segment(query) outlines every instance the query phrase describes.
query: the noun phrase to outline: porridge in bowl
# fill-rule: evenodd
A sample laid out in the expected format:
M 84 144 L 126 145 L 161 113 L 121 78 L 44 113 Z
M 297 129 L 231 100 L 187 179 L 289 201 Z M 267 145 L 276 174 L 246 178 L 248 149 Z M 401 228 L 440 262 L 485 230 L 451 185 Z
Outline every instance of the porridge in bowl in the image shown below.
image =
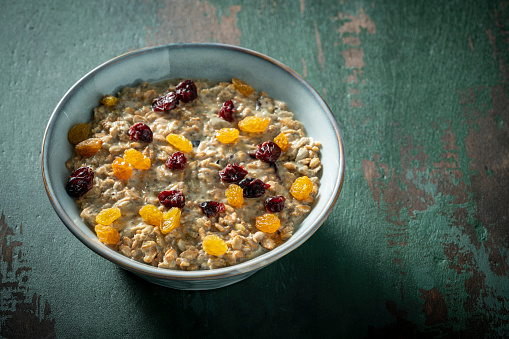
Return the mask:
M 292 236 L 294 230 L 310 211 L 318 191 L 321 168 L 320 143 L 306 136 L 304 128 L 282 101 L 276 100 L 237 79 L 230 82 L 213 83 L 205 80 L 168 81 L 152 84 L 145 82 L 136 87 L 126 87 L 115 96 L 106 95 L 94 112 L 93 121 L 73 126 L 69 132 L 69 141 L 74 145 L 76 154 L 65 164 L 71 173 L 65 189 L 75 199 L 83 219 L 96 233 L 101 242 L 134 260 L 158 267 L 179 270 L 203 270 L 235 265 L 274 249 Z

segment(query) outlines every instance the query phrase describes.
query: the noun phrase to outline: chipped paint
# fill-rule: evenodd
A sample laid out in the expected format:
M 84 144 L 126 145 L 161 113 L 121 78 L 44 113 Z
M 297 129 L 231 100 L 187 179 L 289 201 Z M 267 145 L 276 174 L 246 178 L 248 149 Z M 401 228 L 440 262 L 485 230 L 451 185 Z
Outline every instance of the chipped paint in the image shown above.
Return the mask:
M 318 50 L 318 62 L 323 70 L 325 70 L 325 59 L 322 48 L 322 45 L 319 33 L 316 22 L 315 20 L 314 23 L 315 37 Z

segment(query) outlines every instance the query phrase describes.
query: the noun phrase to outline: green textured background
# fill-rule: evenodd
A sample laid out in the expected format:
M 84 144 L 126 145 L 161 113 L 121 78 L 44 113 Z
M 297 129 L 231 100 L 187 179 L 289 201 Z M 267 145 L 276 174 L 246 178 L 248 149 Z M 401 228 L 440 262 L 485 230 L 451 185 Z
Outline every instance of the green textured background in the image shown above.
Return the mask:
M 50 337 L 110 338 L 169 337 L 362 337 L 500 337 L 509 336 L 509 82 L 509 1 L 298 1 L 154 1 L 0 1 L 0 264 L 0 335 L 7 338 Z M 144 47 L 173 42 L 217 42 L 238 45 L 264 53 L 284 63 L 303 75 L 323 96 L 334 113 L 344 138 L 347 169 L 342 193 L 329 219 L 302 247 L 244 281 L 220 290 L 188 292 L 153 286 L 92 253 L 67 230 L 52 209 L 44 189 L 40 167 L 40 151 L 45 126 L 55 106 L 68 89 L 88 71 L 117 55 Z

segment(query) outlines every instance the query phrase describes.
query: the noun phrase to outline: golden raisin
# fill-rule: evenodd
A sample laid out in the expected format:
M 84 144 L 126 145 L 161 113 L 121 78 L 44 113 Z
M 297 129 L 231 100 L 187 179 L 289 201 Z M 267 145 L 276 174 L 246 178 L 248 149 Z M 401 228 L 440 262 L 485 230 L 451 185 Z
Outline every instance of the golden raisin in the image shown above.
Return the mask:
M 241 93 L 246 96 L 247 96 L 253 93 L 254 90 L 253 87 L 252 87 L 246 83 L 238 79 L 234 78 L 232 80 L 233 86 Z
M 235 143 L 238 138 L 239 134 L 239 130 L 235 128 L 223 128 L 216 132 L 216 136 L 217 140 L 224 144 Z
M 160 229 L 161 233 L 166 234 L 177 228 L 180 224 L 181 209 L 180 211 L 180 209 L 176 207 L 172 207 L 168 212 L 164 213 L 162 222 L 160 226 Z
M 85 157 L 90 157 L 94 155 L 101 149 L 103 142 L 101 139 L 97 138 L 89 138 L 79 143 L 75 146 L 75 150 L 78 155 Z
M 88 123 L 82 123 L 74 125 L 69 131 L 68 134 L 68 139 L 71 144 L 76 145 L 83 141 L 83 140 L 87 139 L 90 133 L 90 127 Z
M 225 253 L 228 249 L 228 247 L 225 241 L 218 236 L 216 235 L 209 235 L 205 237 L 204 237 L 202 241 L 202 245 L 205 252 L 210 255 L 219 256 Z
M 255 225 L 260 231 L 268 233 L 273 233 L 278 230 L 280 226 L 280 222 L 279 218 L 275 215 L 273 214 L 267 213 L 263 215 L 255 218 Z
M 110 226 L 107 226 L 99 224 L 95 226 L 95 231 L 99 240 L 103 243 L 110 245 L 116 245 L 120 240 L 120 235 L 118 231 L 114 228 Z
M 243 190 L 241 187 L 235 184 L 232 184 L 225 190 L 225 194 L 228 200 L 229 204 L 235 207 L 240 207 L 244 204 Z
M 298 200 L 302 200 L 306 199 L 309 195 L 313 188 L 313 184 L 311 180 L 306 176 L 302 176 L 302 177 L 297 178 L 292 185 L 290 189 L 290 192 L 294 198 Z
M 111 224 L 117 219 L 121 217 L 121 212 L 119 208 L 117 207 L 111 207 L 113 208 L 102 209 L 96 217 L 95 221 L 99 224 L 106 226 L 110 225 Z
M 104 105 L 108 107 L 110 107 L 114 106 L 117 102 L 118 99 L 115 97 L 110 95 L 106 95 L 102 98 L 101 103 Z
M 151 162 L 149 158 L 145 156 L 140 152 L 136 150 L 131 148 L 124 151 L 124 157 L 125 161 L 129 163 L 133 168 L 138 169 L 145 170 L 150 168 L 151 164 Z
M 283 152 L 287 151 L 289 149 L 289 145 L 288 140 L 286 136 L 282 131 L 279 135 L 274 138 L 274 142 L 280 147 Z
M 190 153 L 192 150 L 192 142 L 183 136 L 176 134 L 170 134 L 167 136 L 167 140 L 172 146 L 176 148 L 180 151 L 186 153 Z
M 248 132 L 252 133 L 263 132 L 268 127 L 270 120 L 269 118 L 263 118 L 254 116 L 250 116 L 245 118 L 241 121 L 238 124 L 239 129 L 243 131 L 244 132 Z
M 155 226 L 160 226 L 163 219 L 163 212 L 160 211 L 156 206 L 149 204 L 147 204 L 140 209 L 139 212 L 140 215 L 146 223 Z
M 118 178 L 122 180 L 126 180 L 129 179 L 133 172 L 133 169 L 131 165 L 122 158 L 116 158 L 112 164 L 113 172 L 114 175 Z

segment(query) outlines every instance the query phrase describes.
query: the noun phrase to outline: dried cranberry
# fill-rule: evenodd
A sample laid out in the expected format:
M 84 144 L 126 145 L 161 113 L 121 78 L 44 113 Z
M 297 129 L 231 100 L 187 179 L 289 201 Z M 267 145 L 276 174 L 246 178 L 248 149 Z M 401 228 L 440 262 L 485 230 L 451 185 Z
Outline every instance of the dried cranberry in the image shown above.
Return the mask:
M 153 110 L 156 111 L 169 111 L 174 109 L 178 106 L 179 102 L 179 100 L 176 95 L 175 92 L 169 92 L 169 93 L 154 99 L 152 103 Z
M 284 196 L 279 195 L 279 196 L 270 197 L 265 200 L 265 206 L 268 212 L 279 212 L 283 210 L 286 199 Z
M 197 98 L 197 89 L 195 83 L 191 80 L 185 80 L 178 84 L 176 88 L 176 95 L 177 99 L 183 102 L 188 102 L 192 101 Z
M 153 141 L 153 133 L 150 128 L 150 127 L 143 123 L 139 122 L 134 125 L 129 129 L 128 134 L 131 140 L 135 141 L 139 140 L 150 143 Z
M 213 201 L 208 201 L 206 202 L 200 203 L 199 206 L 202 210 L 205 215 L 210 218 L 215 217 L 218 213 L 223 212 L 224 212 L 225 208 L 224 204 Z
M 266 189 L 270 188 L 270 185 L 265 183 L 262 181 L 258 179 L 250 178 L 246 178 L 241 181 L 240 181 L 238 185 L 243 189 L 243 196 L 247 198 L 259 197 L 264 194 Z
M 267 141 L 260 145 L 258 145 L 258 149 L 255 154 L 256 158 L 260 160 L 268 163 L 272 163 L 276 162 L 279 157 L 281 153 L 281 149 L 277 144 L 272 141 Z
M 187 162 L 187 159 L 184 153 L 178 151 L 173 154 L 167 159 L 165 163 L 168 168 L 173 169 L 180 170 L 184 168 Z
M 170 208 L 175 207 L 179 208 L 183 208 L 185 204 L 185 197 L 182 192 L 183 191 L 177 190 L 171 190 L 167 191 L 163 191 L 159 193 L 158 198 L 162 205 L 163 204 L 165 207 Z
M 228 182 L 229 183 L 238 181 L 243 179 L 248 173 L 246 169 L 242 166 L 235 163 L 233 164 L 228 164 L 223 170 L 219 171 L 219 175 L 222 181 L 224 182 Z
M 224 103 L 223 104 L 220 110 L 218 116 L 229 122 L 233 122 L 234 120 L 233 114 L 236 112 L 232 100 L 229 100 Z
M 91 189 L 93 185 L 94 173 L 91 168 L 87 167 L 81 167 L 72 173 L 66 185 L 66 191 L 68 195 L 74 198 L 78 198 L 82 196 L 86 193 Z

